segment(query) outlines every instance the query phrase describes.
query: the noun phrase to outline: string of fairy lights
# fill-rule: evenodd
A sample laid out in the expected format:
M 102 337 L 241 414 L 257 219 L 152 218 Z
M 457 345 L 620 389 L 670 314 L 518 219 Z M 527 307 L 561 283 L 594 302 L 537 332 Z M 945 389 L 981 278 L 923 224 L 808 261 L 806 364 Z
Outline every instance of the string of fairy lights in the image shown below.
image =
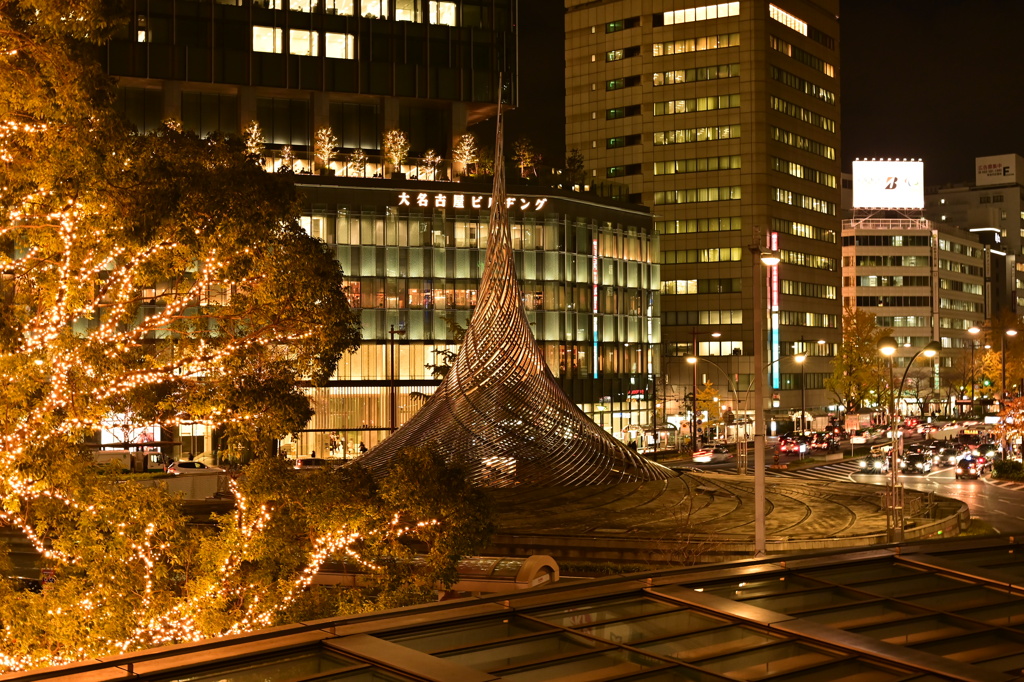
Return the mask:
M 231 525 L 239 540 L 226 549 L 213 578 L 200 585 L 174 586 L 193 591 L 171 595 L 160 572 L 172 559 L 167 537 L 157 524 L 119 521 L 103 505 L 88 503 L 40 476 L 27 464 L 53 444 L 71 442 L 102 425 L 115 405 L 140 389 L 228 374 L 230 361 L 255 350 L 286 350 L 312 333 L 289 316 L 238 332 L 225 322 L 248 312 L 233 308 L 235 293 L 257 286 L 263 275 L 246 273 L 239 263 L 255 256 L 251 246 L 229 253 L 210 246 L 201 258 L 187 259 L 198 247 L 167 238 L 132 249 L 123 246 L 124 226 L 108 224 L 103 203 L 92 197 L 68 197 L 55 188 L 40 186 L 14 198 L 12 188 L 0 187 L 0 201 L 9 208 L 0 235 L 17 246 L 0 252 L 0 275 L 16 286 L 21 315 L 18 342 L 0 354 L 0 392 L 27 396 L 23 413 L 0 415 L 0 523 L 16 528 L 50 565 L 81 566 L 86 560 L 80 549 L 55 549 L 34 525 L 30 503 L 45 499 L 96 525 L 129 548 L 124 563 L 138 579 L 138 590 L 129 595 L 110 592 L 112 580 L 83 590 L 78 600 L 51 608 L 49 617 L 74 617 L 83 623 L 103 621 L 115 602 L 131 604 L 133 628 L 127 636 L 104 643 L 104 652 L 78 644 L 27 653 L 0 650 L 0 672 L 63 664 L 89 656 L 121 653 L 142 647 L 237 634 L 272 625 L 308 589 L 325 561 L 342 555 L 371 571 L 381 568 L 359 551 L 368 539 L 397 540 L 438 524 L 436 520 L 413 522 L 396 515 L 383 527 L 361 532 L 342 523 L 311 538 L 299 570 L 270 581 L 254 580 L 244 569 L 279 511 L 269 504 L 252 505 L 235 481 L 230 483 L 236 502 Z M 210 406 L 200 416 L 182 411 L 158 418 L 162 427 L 201 424 L 209 428 L 252 423 L 264 415 Z M 53 131 L 43 123 L 0 120 L 0 163 L 15 163 L 25 139 Z M 174 283 L 154 276 L 162 262 L 191 262 Z M 257 126 L 247 132 L 250 154 L 261 147 L 263 137 Z M 173 339 L 166 354 L 154 350 L 153 338 Z M 200 239 L 206 227 L 197 217 L 192 232 Z M 230 616 L 227 623 L 211 615 Z

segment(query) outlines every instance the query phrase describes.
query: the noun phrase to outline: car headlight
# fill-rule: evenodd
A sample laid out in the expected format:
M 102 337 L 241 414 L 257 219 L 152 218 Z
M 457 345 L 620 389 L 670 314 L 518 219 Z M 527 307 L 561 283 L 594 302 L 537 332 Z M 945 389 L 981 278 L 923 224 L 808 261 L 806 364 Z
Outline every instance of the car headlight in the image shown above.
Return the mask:
M 862 468 L 866 468 L 867 466 L 867 462 L 862 460 L 862 461 L 859 462 L 859 466 Z

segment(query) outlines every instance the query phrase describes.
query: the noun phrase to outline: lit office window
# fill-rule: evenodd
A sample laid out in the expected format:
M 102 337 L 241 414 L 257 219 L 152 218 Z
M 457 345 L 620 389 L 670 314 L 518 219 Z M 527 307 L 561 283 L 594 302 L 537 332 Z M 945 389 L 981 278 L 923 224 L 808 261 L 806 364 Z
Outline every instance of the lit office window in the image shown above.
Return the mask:
M 452 2 L 439 1 L 431 0 L 429 4 L 429 23 L 434 24 L 456 26 L 456 4 Z
M 344 59 L 355 59 L 355 36 L 350 34 L 332 33 L 328 31 L 325 35 L 326 42 L 325 53 L 327 58 Z
M 318 56 L 318 32 L 292 29 L 289 32 L 289 50 L 290 54 L 306 56 Z
M 389 18 L 389 0 L 360 0 L 360 15 L 369 18 Z
M 327 14 L 333 14 L 350 16 L 354 14 L 355 8 L 355 0 L 321 0 Z
M 315 0 L 289 0 L 289 9 L 294 11 L 307 12 L 311 12 L 315 4 Z
M 804 35 L 808 35 L 808 24 L 770 3 L 769 8 L 770 17 L 775 20 Z
M 281 53 L 283 50 L 283 30 L 279 28 L 268 27 L 264 26 L 253 26 L 252 30 L 253 40 L 253 51 L 271 53 Z
M 422 21 L 419 11 L 419 4 L 418 0 L 396 0 L 395 5 L 395 19 L 398 21 L 405 21 L 418 23 Z
M 664 25 L 669 25 L 725 18 L 740 15 L 740 2 L 728 2 L 698 7 L 664 12 Z
M 148 31 L 144 29 L 139 29 L 137 32 L 137 42 L 142 43 L 149 42 L 149 38 Z

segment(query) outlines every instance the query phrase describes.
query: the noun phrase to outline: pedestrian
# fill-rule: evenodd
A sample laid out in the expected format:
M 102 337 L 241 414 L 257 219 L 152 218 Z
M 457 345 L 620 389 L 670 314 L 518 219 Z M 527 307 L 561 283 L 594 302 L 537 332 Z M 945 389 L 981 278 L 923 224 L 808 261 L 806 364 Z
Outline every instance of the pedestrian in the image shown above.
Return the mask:
M 363 442 L 359 442 L 359 451 L 362 455 L 369 451 L 368 450 L 368 449 Z
M 314 448 L 313 450 L 311 450 L 310 456 L 311 458 L 315 458 L 318 456 Z

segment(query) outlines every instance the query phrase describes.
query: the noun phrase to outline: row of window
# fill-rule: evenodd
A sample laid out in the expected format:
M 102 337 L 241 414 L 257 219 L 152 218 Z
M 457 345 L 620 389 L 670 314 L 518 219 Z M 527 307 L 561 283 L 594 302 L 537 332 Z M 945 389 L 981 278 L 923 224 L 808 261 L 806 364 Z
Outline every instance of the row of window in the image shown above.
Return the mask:
M 890 275 L 890 276 L 866 275 L 868 276 L 844 277 L 844 286 L 879 287 L 926 287 L 931 286 L 932 278 L 927 276 Z
M 794 311 L 779 311 L 779 321 L 781 325 L 790 326 L 797 326 L 827 328 L 836 329 L 838 320 L 836 315 L 829 314 Z
M 284 49 L 283 41 L 284 29 L 266 26 L 252 26 L 252 48 L 254 52 L 275 53 L 282 53 Z M 316 31 L 289 29 L 288 34 L 289 39 L 288 52 L 294 55 L 319 56 L 320 34 Z M 324 53 L 327 58 L 355 59 L 355 36 L 350 34 L 324 32 Z
M 983 295 L 984 291 L 983 285 L 979 283 L 973 283 L 956 280 L 952 280 L 941 278 L 939 279 L 939 289 L 961 292 L 976 295 Z
M 695 311 L 667 311 L 662 313 L 663 324 L 672 326 L 687 325 L 693 326 L 700 325 L 730 325 L 743 323 L 743 310 L 697 310 Z
M 653 74 L 653 83 L 654 87 L 677 84 L 715 80 L 736 77 L 740 76 L 740 63 L 732 63 L 693 68 L 674 70 L 663 72 L 657 72 Z
M 978 324 L 976 321 L 961 317 L 949 318 L 940 316 L 939 323 L 940 328 L 949 329 L 953 329 L 965 331 Z
M 885 307 L 927 307 L 931 305 L 931 296 L 857 296 L 856 299 L 858 307 L 876 307 L 880 306 Z
M 864 255 L 862 256 L 856 256 L 855 263 L 857 267 L 930 267 L 931 259 L 927 256 Z M 852 265 L 850 257 L 844 257 L 844 265 L 848 266 Z
M 655 221 L 655 231 L 660 234 L 686 234 L 712 232 L 737 231 L 742 229 L 742 219 L 738 217 L 726 217 L 722 218 L 710 218 Z
M 684 204 L 738 200 L 742 198 L 740 186 L 714 187 L 679 190 L 658 191 L 654 192 L 654 205 Z
M 718 248 L 678 250 L 666 250 L 661 253 L 661 263 L 668 264 L 705 263 L 724 262 L 738 262 L 742 260 L 744 249 L 740 247 L 724 247 Z
M 740 12 L 740 2 L 735 1 L 664 12 L 660 15 L 663 20 L 663 25 L 667 26 L 671 25 L 739 16 Z
M 632 134 L 630 135 L 608 138 L 606 141 L 606 148 L 610 149 L 615 148 L 621 148 L 640 144 L 640 134 Z
M 831 300 L 835 300 L 837 296 L 837 290 L 835 286 L 792 280 L 782 280 L 781 285 L 781 293 L 787 295 L 798 296 Z
M 802 194 L 779 188 L 772 187 L 770 193 L 772 198 L 778 202 L 808 210 L 829 215 L 836 215 L 836 204 L 817 197 Z
M 929 327 L 931 323 L 930 317 L 922 316 L 879 316 L 875 318 L 876 326 L 880 328 L 906 328 Z
M 709 36 L 684 39 L 653 44 L 653 56 L 655 57 L 731 47 L 740 45 L 740 33 L 729 33 Z
M 619 61 L 628 58 L 639 56 L 640 52 L 640 46 L 630 46 L 632 47 L 621 48 L 608 51 L 605 55 L 605 61 L 610 62 Z
M 730 95 L 722 95 L 655 102 L 653 108 L 654 116 L 690 113 L 740 107 L 740 95 L 735 93 Z
M 654 134 L 654 145 L 681 144 L 726 139 L 740 138 L 741 127 L 738 123 L 732 125 L 714 126 L 656 132 Z
M 836 262 L 833 258 L 800 252 L 785 250 L 781 250 L 780 255 L 781 261 L 785 263 L 829 271 L 836 272 Z
M 985 313 L 985 303 L 955 299 L 940 298 L 939 303 L 940 309 L 951 310 L 964 312 Z
M 983 252 L 982 250 L 969 245 L 957 242 L 953 242 L 943 239 L 939 239 L 939 249 L 947 252 L 960 254 L 974 258 L 978 258 L 982 256 Z
M 843 246 L 885 246 L 908 247 L 930 247 L 932 237 L 925 235 L 855 235 L 853 236 L 843 236 Z
M 827 76 L 834 77 L 834 66 L 826 61 L 811 54 L 773 35 L 769 37 L 770 46 L 775 50 L 785 55 L 802 64 L 822 73 Z
M 631 106 L 613 108 L 606 110 L 606 120 L 612 120 L 635 116 L 641 114 L 641 109 L 640 105 L 629 105 Z
M 638 27 L 640 24 L 640 17 L 631 17 L 625 19 L 608 22 L 605 26 L 605 33 L 613 33 L 632 28 Z
M 733 170 L 741 168 L 741 155 L 730 155 L 685 159 L 654 163 L 654 176 L 725 170 Z
M 394 20 L 421 23 L 424 19 L 421 7 L 421 0 L 254 0 L 254 4 L 269 9 L 285 9 L 307 13 L 319 11 L 321 6 L 327 14 L 351 16 L 357 14 L 369 18 L 390 18 L 391 14 L 390 2 L 394 2 Z M 455 26 L 457 21 L 456 2 L 429 0 L 427 19 L 429 23 Z
M 780 112 L 814 126 L 819 127 L 826 131 L 834 133 L 836 128 L 835 121 L 805 108 L 777 97 L 771 95 L 770 100 L 770 106 L 776 111 Z
M 834 39 L 830 36 L 817 29 L 791 14 L 772 4 L 769 4 L 769 14 L 770 18 L 815 41 L 830 49 L 834 50 L 835 46 Z
M 818 184 L 831 188 L 836 188 L 838 184 L 834 175 L 814 169 L 808 166 L 776 157 L 772 157 L 771 162 L 773 169 L 780 172 Z
M 742 291 L 740 278 L 714 278 L 709 279 L 668 280 L 661 283 L 661 293 L 673 295 L 738 293 Z
M 979 277 L 983 277 L 985 273 L 983 267 L 959 262 L 939 259 L 939 268 L 950 272 L 964 274 Z
M 612 91 L 632 87 L 637 87 L 640 83 L 640 76 L 634 75 L 635 76 L 630 76 L 613 79 L 606 81 L 606 91 Z
M 777 218 L 772 218 L 772 230 L 776 232 L 788 234 L 795 236 L 834 244 L 836 241 L 836 232 L 832 230 L 803 223 Z
M 823 101 L 829 104 L 835 104 L 835 94 L 828 90 L 787 71 L 771 65 L 770 72 L 773 79 L 799 91 Z
M 635 164 L 629 164 L 622 166 L 615 166 L 607 168 L 606 173 L 606 177 L 611 178 L 623 177 L 631 175 L 637 175 L 641 173 L 641 164 L 637 163 Z
M 817 155 L 830 160 L 835 160 L 836 156 L 835 148 L 775 126 L 771 126 L 771 135 L 774 140 Z

